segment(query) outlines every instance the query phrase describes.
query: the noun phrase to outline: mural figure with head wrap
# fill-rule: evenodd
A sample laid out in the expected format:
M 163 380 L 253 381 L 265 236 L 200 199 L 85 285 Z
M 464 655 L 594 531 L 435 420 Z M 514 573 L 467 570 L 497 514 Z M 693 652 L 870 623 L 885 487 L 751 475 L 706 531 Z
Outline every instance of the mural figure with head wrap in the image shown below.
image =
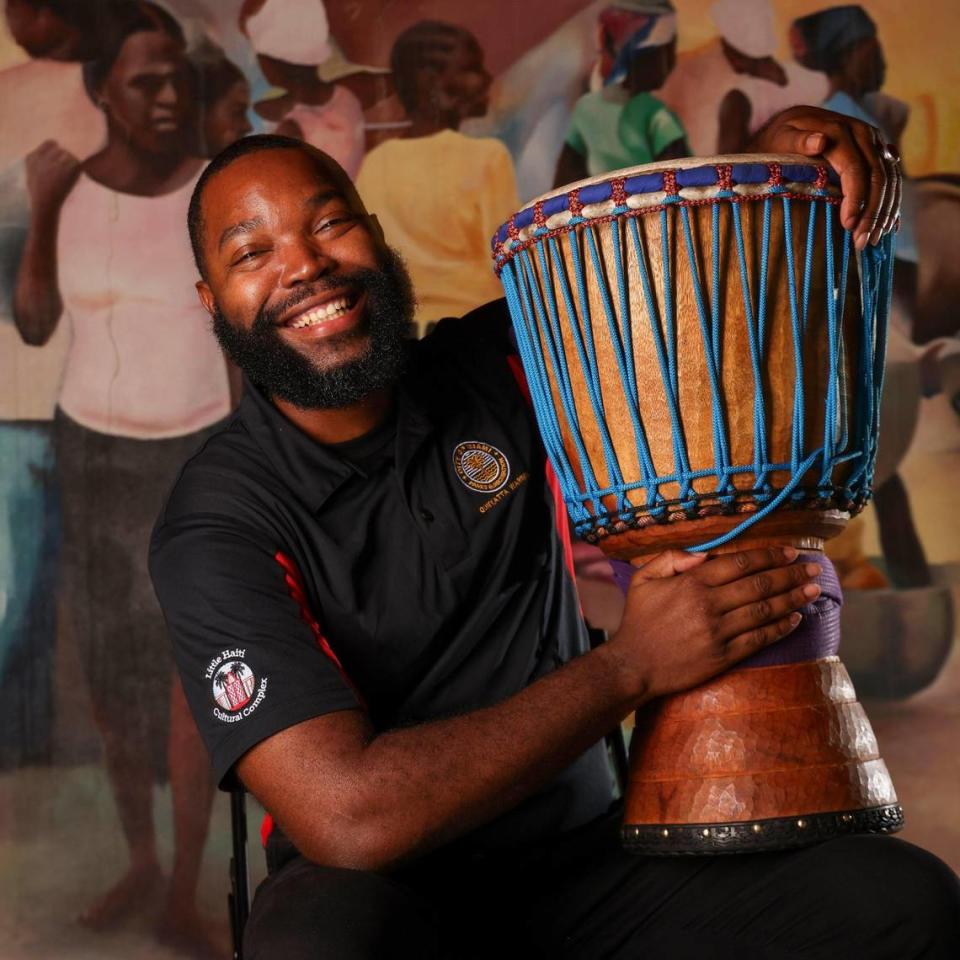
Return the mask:
M 661 87 L 675 64 L 676 55 L 676 16 L 671 0 L 622 0 L 600 12 L 598 24 L 602 89 L 584 94 L 575 105 L 555 173 L 556 186 L 621 168 L 687 155 L 689 151 L 683 127 L 675 115 L 649 92 Z
M 480 44 L 470 32 L 454 24 L 423 20 L 399 34 L 390 53 L 394 86 L 411 122 L 402 135 L 379 144 L 367 155 L 356 181 L 359 194 L 407 263 L 418 294 L 417 327 L 422 335 L 433 321 L 460 314 L 502 295 L 491 266 L 489 240 L 499 225 L 519 205 L 512 160 L 504 144 L 497 139 L 468 137 L 459 131 L 462 121 L 486 115 L 491 83 Z
M 352 178 L 357 175 L 365 150 L 364 117 L 364 103 L 345 81 L 354 76 L 372 77 L 389 73 L 386 69 L 349 63 L 331 37 L 324 2 L 318 0 L 246 0 L 240 14 L 240 24 L 256 54 L 261 71 L 274 88 L 271 94 L 257 103 L 254 108 L 261 117 L 276 124 L 274 132 L 304 140 L 333 157 Z M 384 95 L 387 87 L 364 83 L 361 90 L 374 99 Z
M 698 156 L 742 152 L 752 137 L 776 112 L 798 103 L 819 102 L 827 93 L 823 76 L 793 64 L 783 65 L 774 58 L 777 47 L 774 14 L 769 0 L 716 0 L 708 10 L 719 35 L 700 48 L 681 55 L 675 68 L 656 95 L 682 120 L 692 152 Z

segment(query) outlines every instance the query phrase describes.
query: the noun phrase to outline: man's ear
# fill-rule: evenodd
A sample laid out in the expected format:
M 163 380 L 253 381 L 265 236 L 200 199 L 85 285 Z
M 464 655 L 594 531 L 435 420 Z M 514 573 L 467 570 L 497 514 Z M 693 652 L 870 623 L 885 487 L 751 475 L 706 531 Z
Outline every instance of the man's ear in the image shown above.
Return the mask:
M 209 286 L 206 281 L 200 280 L 195 284 L 199 299 L 203 307 L 212 318 L 216 309 L 216 304 L 214 296 Z
M 385 244 L 385 241 L 383 229 L 376 214 L 367 214 L 367 222 L 371 233 L 375 240 L 381 244 Z

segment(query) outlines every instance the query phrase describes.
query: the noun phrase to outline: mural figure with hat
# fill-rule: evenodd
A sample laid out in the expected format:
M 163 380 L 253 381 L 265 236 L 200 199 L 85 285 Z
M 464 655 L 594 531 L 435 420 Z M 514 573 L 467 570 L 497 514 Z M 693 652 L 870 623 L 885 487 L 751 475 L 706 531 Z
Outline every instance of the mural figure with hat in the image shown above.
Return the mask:
M 650 92 L 661 87 L 673 68 L 676 58 L 676 15 L 671 0 L 622 0 L 599 13 L 600 72 L 603 82 L 602 90 L 585 93 L 575 104 L 564 144 L 558 159 L 555 176 L 556 186 L 621 168 L 689 155 L 685 132 L 679 118 Z
M 519 203 L 511 154 L 499 139 L 466 137 L 459 129 L 463 121 L 487 114 L 491 77 L 485 68 L 483 51 L 473 34 L 453 24 L 424 20 L 403 31 L 393 44 L 390 63 L 396 92 L 411 122 L 402 135 L 379 144 L 367 155 L 356 181 L 359 193 L 405 259 L 418 292 L 417 328 L 422 335 L 433 321 L 466 311 L 501 296 L 491 265 L 489 237 Z
M 826 84 L 822 76 L 793 64 L 782 64 L 774 58 L 777 45 L 773 11 L 769 0 L 716 0 L 708 10 L 719 35 L 701 47 L 680 56 L 675 68 L 657 95 L 683 122 L 692 152 L 698 156 L 741 152 L 764 123 L 781 110 L 798 103 L 819 102 L 826 96 Z
M 387 69 L 354 64 L 348 61 L 330 36 L 327 14 L 322 0 L 246 0 L 240 12 L 240 24 L 255 51 L 261 71 L 275 90 L 255 105 L 257 114 L 276 125 L 274 132 L 304 140 L 333 157 L 352 178 L 357 175 L 365 151 L 364 108 L 387 92 L 386 85 L 363 83 L 360 90 L 369 98 L 366 105 L 344 80 L 359 75 L 370 77 L 388 74 Z

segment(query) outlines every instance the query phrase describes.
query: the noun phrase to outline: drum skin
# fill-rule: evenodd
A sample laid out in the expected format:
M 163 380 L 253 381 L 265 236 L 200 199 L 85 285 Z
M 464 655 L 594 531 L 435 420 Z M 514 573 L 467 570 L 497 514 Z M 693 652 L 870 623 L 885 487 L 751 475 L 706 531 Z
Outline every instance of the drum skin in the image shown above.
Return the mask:
M 863 261 L 857 261 L 835 220 L 840 191 L 828 186 L 826 168 L 797 157 L 723 157 L 636 168 L 570 186 L 535 202 L 498 232 L 493 251 L 507 295 L 541 426 L 579 535 L 618 561 L 707 543 L 711 555 L 754 546 L 790 544 L 827 562 L 818 552 L 866 502 L 875 454 L 879 386 L 872 378 L 885 343 L 877 297 L 864 309 Z M 644 854 L 716 853 L 788 848 L 851 832 L 891 832 L 902 826 L 902 812 L 866 715 L 833 645 L 811 641 L 808 629 L 801 659 L 778 653 L 646 706 L 636 715 L 622 837 L 627 849 Z M 732 176 L 752 177 L 765 163 L 769 181 L 733 185 Z M 627 197 L 626 185 L 652 183 L 652 195 Z M 839 587 L 833 607 L 822 615 L 839 624 Z M 650 456 L 645 475 L 636 421 Z M 790 169 L 802 182 L 785 186 L 781 172 Z M 626 353 L 633 354 L 632 381 L 624 375 Z M 734 540 L 745 520 L 761 518 Z M 844 242 L 850 270 L 839 267 Z M 816 632 L 818 614 L 805 611 Z

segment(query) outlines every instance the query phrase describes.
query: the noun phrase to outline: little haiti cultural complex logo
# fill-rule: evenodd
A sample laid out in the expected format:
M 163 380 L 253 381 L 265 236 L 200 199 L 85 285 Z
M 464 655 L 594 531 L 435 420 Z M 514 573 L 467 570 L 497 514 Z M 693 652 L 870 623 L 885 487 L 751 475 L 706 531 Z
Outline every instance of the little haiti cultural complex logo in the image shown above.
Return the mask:
M 493 493 L 501 489 L 510 478 L 510 468 L 508 460 L 498 448 L 480 441 L 467 441 L 458 444 L 453 453 L 453 464 L 458 477 L 468 489 L 481 493 Z
M 226 662 L 219 666 L 213 677 L 213 696 L 218 705 L 224 710 L 234 713 L 245 707 L 252 698 L 256 685 L 256 679 L 252 670 L 242 661 L 236 660 Z

